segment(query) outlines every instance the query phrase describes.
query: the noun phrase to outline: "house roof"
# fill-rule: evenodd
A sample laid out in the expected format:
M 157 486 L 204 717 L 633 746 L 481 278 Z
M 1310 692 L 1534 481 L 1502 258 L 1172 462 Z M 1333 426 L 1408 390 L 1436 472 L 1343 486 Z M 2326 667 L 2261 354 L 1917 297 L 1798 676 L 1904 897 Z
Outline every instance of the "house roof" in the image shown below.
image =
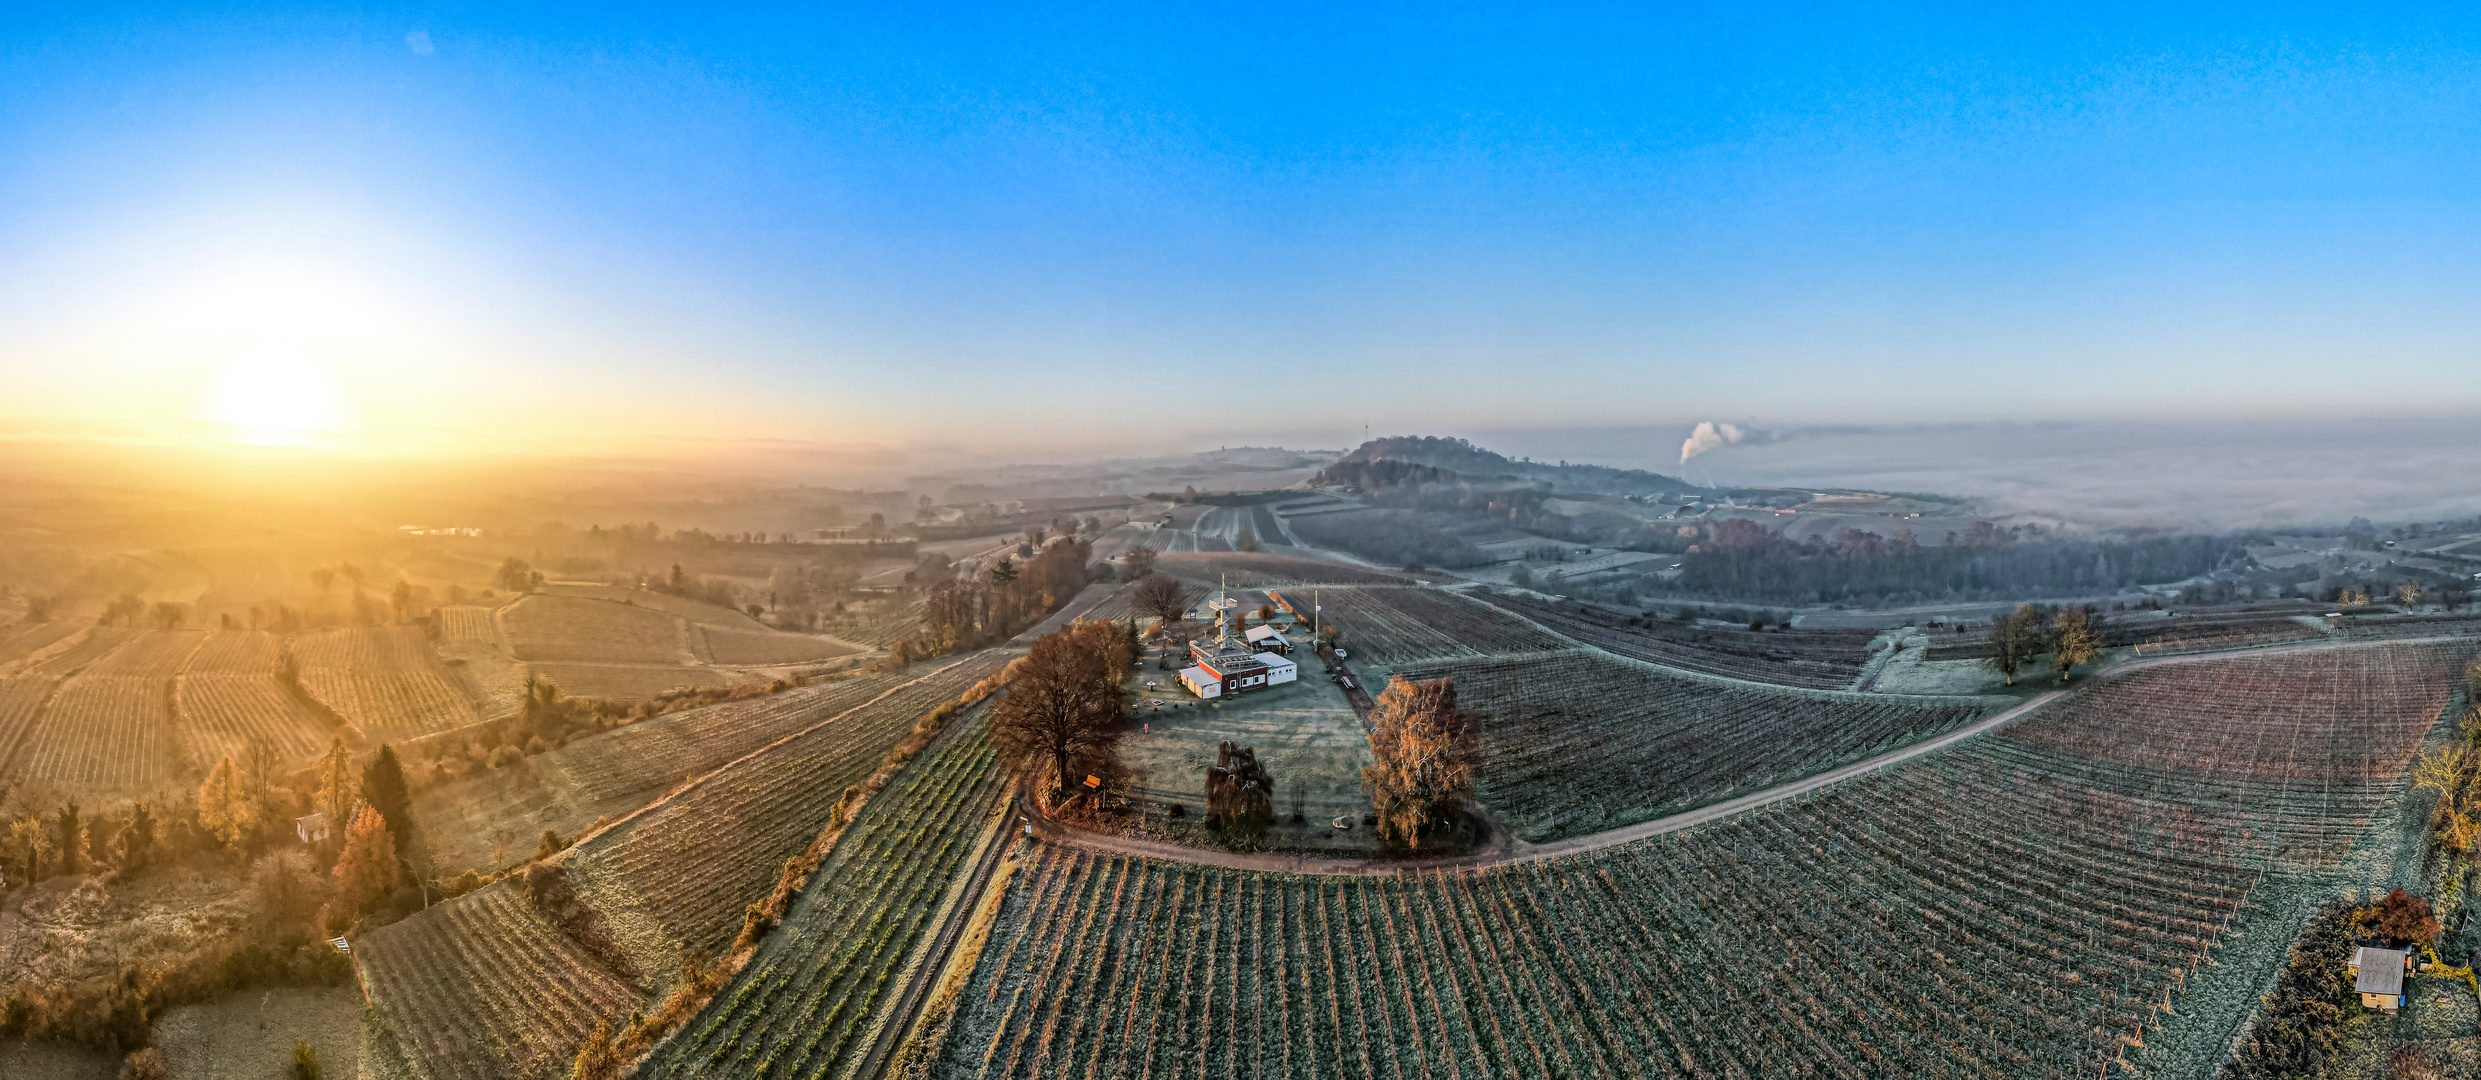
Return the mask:
M 1272 626 L 1262 625 L 1249 628 L 1243 635 L 1245 640 L 1255 642 L 1270 639 L 1281 641 L 1285 640 L 1282 634 Z
M 1279 672 L 1289 670 L 1297 670 L 1298 664 L 1283 656 L 1273 653 L 1258 653 L 1255 658 L 1267 668 L 1274 672 Z
M 2396 950 L 2362 947 L 2358 952 L 2359 972 L 2355 987 L 2356 992 L 2368 994 L 2401 995 L 2406 953 Z

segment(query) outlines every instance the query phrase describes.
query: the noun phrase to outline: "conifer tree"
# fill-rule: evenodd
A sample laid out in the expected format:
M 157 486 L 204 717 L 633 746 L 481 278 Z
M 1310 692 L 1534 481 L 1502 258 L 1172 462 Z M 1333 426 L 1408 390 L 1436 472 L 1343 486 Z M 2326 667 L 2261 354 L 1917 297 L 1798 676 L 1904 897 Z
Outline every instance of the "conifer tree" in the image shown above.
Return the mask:
M 361 796 L 388 824 L 397 857 L 410 862 L 419 850 L 418 833 L 413 817 L 409 789 L 399 760 L 389 745 L 383 743 L 374 759 L 364 770 L 361 783 Z
M 317 765 L 318 787 L 316 797 L 318 808 L 325 815 L 331 829 L 346 823 L 361 800 L 361 786 L 358 771 L 354 768 L 349 751 L 341 738 L 336 738 Z

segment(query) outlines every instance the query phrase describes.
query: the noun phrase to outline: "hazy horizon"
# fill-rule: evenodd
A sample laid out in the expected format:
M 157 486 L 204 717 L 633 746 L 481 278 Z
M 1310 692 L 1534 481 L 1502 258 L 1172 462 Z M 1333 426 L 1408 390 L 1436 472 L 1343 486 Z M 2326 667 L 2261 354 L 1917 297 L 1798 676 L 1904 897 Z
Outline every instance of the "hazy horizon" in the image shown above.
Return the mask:
M 1259 430 L 1301 434 L 1665 424 L 1741 415 L 1779 426 L 2481 414 L 2481 384 L 2469 376 L 2481 220 L 2469 212 L 2480 24 L 2463 15 L 2098 12 L 1909 16 L 1852 8 L 1788 18 L 1688 10 L 1514 18 L 1479 13 L 1191 19 L 1156 14 L 622 13 L 415 8 L 329 12 L 134 4 L 30 13 L 0 32 L 0 245 L 0 386 L 11 414 L 442 450 L 659 434 L 1026 454 L 1190 447 Z M 1205 371 L 1316 379 L 1272 424 L 1242 408 L 1141 417 L 1151 382 L 1175 397 Z

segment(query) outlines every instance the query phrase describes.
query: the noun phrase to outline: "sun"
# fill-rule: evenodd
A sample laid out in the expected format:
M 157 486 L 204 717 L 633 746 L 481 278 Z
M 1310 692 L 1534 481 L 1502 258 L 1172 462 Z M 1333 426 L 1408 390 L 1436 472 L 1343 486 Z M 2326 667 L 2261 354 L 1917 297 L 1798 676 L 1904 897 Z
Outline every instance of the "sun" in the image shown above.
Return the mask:
M 264 445 L 306 445 L 346 428 L 344 409 L 333 380 L 319 364 L 301 355 L 279 350 L 261 350 L 242 355 L 229 366 L 217 382 L 211 412 L 212 419 L 235 427 L 235 441 Z

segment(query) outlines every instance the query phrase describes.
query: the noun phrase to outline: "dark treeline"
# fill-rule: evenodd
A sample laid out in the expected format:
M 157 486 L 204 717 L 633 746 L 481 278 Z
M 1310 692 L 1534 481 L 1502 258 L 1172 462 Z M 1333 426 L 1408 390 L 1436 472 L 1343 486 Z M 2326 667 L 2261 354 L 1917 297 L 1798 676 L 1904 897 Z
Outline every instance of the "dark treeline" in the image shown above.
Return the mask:
M 1685 550 L 1677 588 L 1682 592 L 1779 603 L 1934 600 L 1991 600 L 2033 595 L 2061 596 L 2114 591 L 2135 585 L 2175 581 L 2244 563 L 2247 551 L 2237 538 L 2192 535 L 2094 539 L 1978 528 L 1954 544 L 1922 545 L 1904 532 L 1891 539 L 1858 530 L 1842 529 L 1836 541 L 1791 539 L 1752 522 L 1734 519 L 1703 525 Z

